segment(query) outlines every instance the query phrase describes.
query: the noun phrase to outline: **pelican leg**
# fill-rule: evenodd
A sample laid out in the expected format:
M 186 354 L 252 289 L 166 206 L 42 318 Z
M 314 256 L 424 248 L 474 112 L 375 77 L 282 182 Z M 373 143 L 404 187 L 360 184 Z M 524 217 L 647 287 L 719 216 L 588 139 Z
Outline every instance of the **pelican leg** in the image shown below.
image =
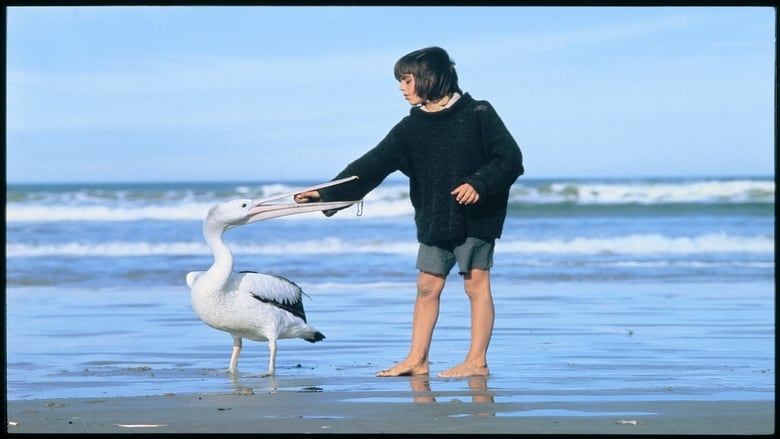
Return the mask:
M 241 337 L 233 337 L 233 346 L 231 358 L 228 370 L 229 373 L 233 374 L 237 374 L 238 370 L 237 366 L 238 360 L 242 347 L 242 341 Z
M 269 359 L 268 376 L 275 376 L 275 366 L 277 346 L 277 341 L 272 339 L 268 341 L 269 353 Z

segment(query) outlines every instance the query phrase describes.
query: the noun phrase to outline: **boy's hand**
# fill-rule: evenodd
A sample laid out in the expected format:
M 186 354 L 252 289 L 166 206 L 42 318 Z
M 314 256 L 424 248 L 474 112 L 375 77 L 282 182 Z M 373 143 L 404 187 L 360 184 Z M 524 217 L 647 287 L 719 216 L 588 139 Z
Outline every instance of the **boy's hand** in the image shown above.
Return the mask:
M 465 205 L 469 205 L 477 203 L 479 200 L 479 195 L 472 185 L 464 183 L 453 190 L 451 193 L 455 198 L 458 203 Z
M 321 200 L 321 196 L 319 191 L 309 191 L 293 195 L 294 201 L 298 203 L 317 202 Z M 323 214 L 328 217 L 333 216 L 339 209 L 331 209 L 322 211 Z
M 316 202 L 320 200 L 321 198 L 319 191 L 309 191 L 301 193 L 294 195 L 294 201 L 298 203 Z

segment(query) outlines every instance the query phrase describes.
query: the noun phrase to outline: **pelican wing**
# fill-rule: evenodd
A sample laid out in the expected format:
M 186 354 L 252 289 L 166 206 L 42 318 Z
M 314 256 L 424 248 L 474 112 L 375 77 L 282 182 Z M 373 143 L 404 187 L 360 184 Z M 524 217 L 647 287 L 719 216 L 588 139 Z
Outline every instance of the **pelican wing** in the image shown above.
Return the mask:
M 283 277 L 274 275 L 247 271 L 243 271 L 233 276 L 233 282 L 237 290 L 250 293 L 256 299 L 274 306 L 281 308 L 306 321 L 302 300 L 303 290 L 296 284 Z

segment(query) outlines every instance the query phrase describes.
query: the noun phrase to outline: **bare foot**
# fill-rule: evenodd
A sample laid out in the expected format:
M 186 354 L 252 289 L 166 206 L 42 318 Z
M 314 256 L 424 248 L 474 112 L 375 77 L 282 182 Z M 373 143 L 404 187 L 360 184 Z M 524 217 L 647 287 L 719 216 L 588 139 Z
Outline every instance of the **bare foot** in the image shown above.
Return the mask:
M 489 368 L 485 365 L 477 365 L 465 362 L 446 370 L 438 374 L 439 377 L 460 377 L 481 376 L 485 376 L 489 375 Z
M 410 376 L 418 375 L 427 375 L 429 372 L 428 363 L 423 364 L 413 365 L 404 361 L 388 369 L 377 372 L 375 376 L 380 377 Z

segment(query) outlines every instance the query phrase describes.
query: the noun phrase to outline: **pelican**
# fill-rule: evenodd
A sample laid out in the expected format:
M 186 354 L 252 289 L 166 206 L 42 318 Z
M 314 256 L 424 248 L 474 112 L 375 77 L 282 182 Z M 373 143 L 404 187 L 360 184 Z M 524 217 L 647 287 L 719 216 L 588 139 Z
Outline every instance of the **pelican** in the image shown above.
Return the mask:
M 268 371 L 260 376 L 271 376 L 275 374 L 277 339 L 299 338 L 314 343 L 322 340 L 326 337 L 315 328 L 307 324 L 302 299 L 303 292 L 298 285 L 280 276 L 244 271 L 235 273 L 232 253 L 223 240 L 224 231 L 234 227 L 277 217 L 308 212 L 344 208 L 357 201 L 275 204 L 266 203 L 305 191 L 331 186 L 353 180 L 358 177 L 350 177 L 258 200 L 240 199 L 220 203 L 211 207 L 206 216 L 203 226 L 203 237 L 214 255 L 214 262 L 208 270 L 188 272 L 186 281 L 191 291 L 191 303 L 194 310 L 202 321 L 213 328 L 230 333 L 233 339 L 233 350 L 227 371 L 232 374 L 238 374 L 238 360 L 242 347 L 242 338 L 268 342 L 269 352 Z

